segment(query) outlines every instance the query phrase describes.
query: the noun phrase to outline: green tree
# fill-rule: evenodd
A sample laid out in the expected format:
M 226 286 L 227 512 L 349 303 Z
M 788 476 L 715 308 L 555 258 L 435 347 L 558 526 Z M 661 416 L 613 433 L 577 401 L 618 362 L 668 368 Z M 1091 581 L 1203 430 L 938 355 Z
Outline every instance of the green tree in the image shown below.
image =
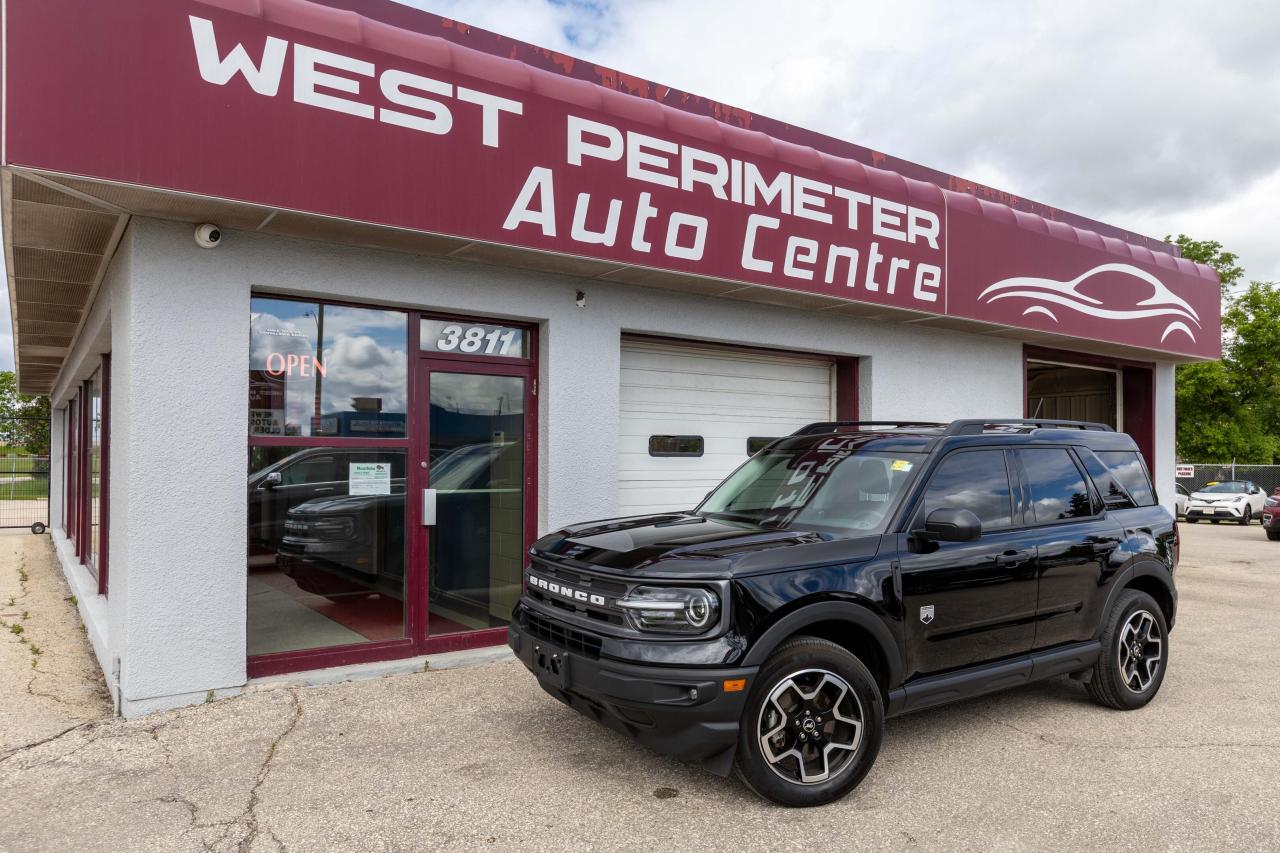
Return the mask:
M 1184 234 L 1179 234 L 1176 239 L 1167 234 L 1164 241 L 1179 246 L 1182 257 L 1211 266 L 1216 270 L 1220 279 L 1223 298 L 1229 298 L 1229 290 L 1244 276 L 1244 269 L 1237 264 L 1238 255 L 1223 250 L 1223 246 L 1220 242 L 1211 240 L 1201 241 L 1195 240 Z
M 47 397 L 26 395 L 17 392 L 15 375 L 13 371 L 0 371 L 0 442 L 31 454 L 43 454 L 49 451 L 49 401 Z
M 1195 462 L 1227 462 L 1233 459 L 1243 463 L 1265 464 L 1280 461 L 1280 289 L 1275 283 L 1255 281 L 1228 303 L 1222 316 L 1224 358 L 1219 362 L 1180 365 L 1177 371 L 1177 450 L 1180 459 Z M 1230 255 L 1227 264 L 1234 264 L 1234 255 Z

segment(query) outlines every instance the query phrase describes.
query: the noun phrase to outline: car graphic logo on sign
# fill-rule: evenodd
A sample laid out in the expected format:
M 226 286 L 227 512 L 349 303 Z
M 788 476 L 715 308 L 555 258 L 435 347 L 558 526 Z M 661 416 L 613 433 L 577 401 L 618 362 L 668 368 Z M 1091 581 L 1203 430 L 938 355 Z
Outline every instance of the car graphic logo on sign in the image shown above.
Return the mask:
M 934 605 L 928 605 L 920 607 L 920 619 L 922 623 L 927 624 L 931 623 L 934 618 L 935 610 Z

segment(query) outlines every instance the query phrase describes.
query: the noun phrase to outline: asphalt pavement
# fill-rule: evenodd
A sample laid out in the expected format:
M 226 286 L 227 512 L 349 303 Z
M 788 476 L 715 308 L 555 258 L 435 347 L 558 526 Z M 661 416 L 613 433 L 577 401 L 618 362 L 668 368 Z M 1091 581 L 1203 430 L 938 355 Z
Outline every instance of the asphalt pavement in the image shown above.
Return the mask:
M 1180 615 L 1171 639 L 1171 668 L 1154 703 L 1128 714 L 1092 705 L 1080 686 L 1067 678 L 890 721 L 878 762 L 862 785 L 841 803 L 800 812 L 762 802 L 738 783 L 649 753 L 567 709 L 541 692 L 515 661 L 315 688 L 259 689 L 242 696 L 132 721 L 101 719 L 36 742 L 0 734 L 0 850 L 656 850 L 827 849 L 1028 850 L 1277 850 L 1280 842 L 1280 543 L 1268 542 L 1259 527 L 1184 525 Z M 27 572 L 55 570 L 28 557 Z M 0 656 L 3 667 L 22 657 Z

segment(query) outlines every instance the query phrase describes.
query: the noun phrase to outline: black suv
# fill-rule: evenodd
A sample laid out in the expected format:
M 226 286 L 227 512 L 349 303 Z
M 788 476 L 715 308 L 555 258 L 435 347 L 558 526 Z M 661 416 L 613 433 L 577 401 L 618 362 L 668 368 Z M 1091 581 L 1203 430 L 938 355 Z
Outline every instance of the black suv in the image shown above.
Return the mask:
M 785 805 L 818 805 L 839 798 L 859 783 L 876 759 L 886 717 L 1066 674 L 1084 683 L 1092 699 L 1115 709 L 1136 709 L 1151 700 L 1162 684 L 1177 599 L 1173 576 L 1178 556 L 1177 525 L 1157 500 L 1134 440 L 1103 425 L 1058 421 L 959 421 L 948 424 L 839 422 L 812 425 L 757 452 L 692 511 L 587 523 L 559 531 L 536 542 L 509 634 L 509 645 L 549 693 L 585 714 L 655 749 L 726 775 L 733 769 L 759 794 Z

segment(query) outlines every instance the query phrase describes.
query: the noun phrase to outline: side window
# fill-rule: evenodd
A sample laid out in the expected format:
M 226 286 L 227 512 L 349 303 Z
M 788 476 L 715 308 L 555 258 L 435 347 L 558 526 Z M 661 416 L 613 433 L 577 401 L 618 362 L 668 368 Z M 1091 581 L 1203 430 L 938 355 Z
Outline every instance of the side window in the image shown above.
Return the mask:
M 1086 448 L 1076 448 L 1089 476 L 1093 481 L 1108 507 L 1115 509 L 1131 508 L 1137 505 L 1132 495 L 1111 469 L 1092 452 Z
M 1018 450 L 1026 474 L 1031 494 L 1031 506 L 1035 521 L 1039 523 L 1089 517 L 1094 514 L 1092 500 L 1084 478 L 1068 450 L 1056 448 L 1038 448 Z
M 335 481 L 342 478 L 337 471 L 337 462 L 333 456 L 328 455 L 307 458 L 285 467 L 282 479 L 283 485 L 296 485 Z
M 1134 499 L 1137 506 L 1151 506 L 1156 503 L 1155 496 L 1145 465 L 1137 451 L 1104 451 L 1097 454 Z
M 944 508 L 970 510 L 979 518 L 985 530 L 1012 527 L 1011 489 L 1003 450 L 981 450 L 954 453 L 943 460 L 933 474 L 924 494 L 921 522 L 934 510 Z

